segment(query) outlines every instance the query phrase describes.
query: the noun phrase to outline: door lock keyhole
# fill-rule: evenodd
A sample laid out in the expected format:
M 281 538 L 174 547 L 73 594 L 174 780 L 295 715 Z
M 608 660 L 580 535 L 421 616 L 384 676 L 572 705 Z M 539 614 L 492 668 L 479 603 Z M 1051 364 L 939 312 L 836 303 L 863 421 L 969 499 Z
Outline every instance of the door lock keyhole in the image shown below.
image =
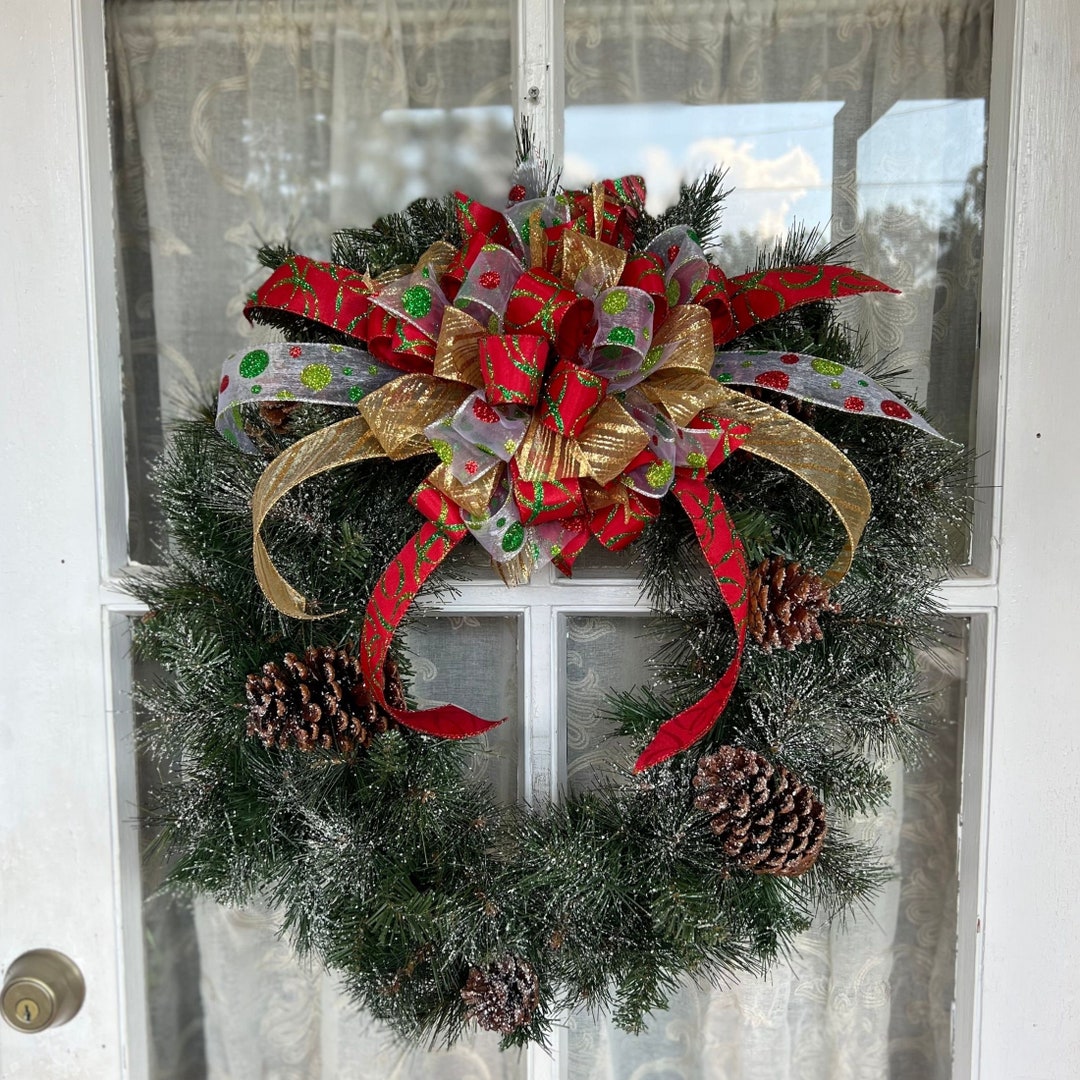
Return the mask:
M 0 1000 L 0 1010 L 9 1025 L 19 1031 L 33 1033 L 65 1023 L 78 1013 L 85 995 L 85 985 L 81 972 L 71 959 L 53 950 L 40 949 L 24 953 L 11 964 L 6 974 Z

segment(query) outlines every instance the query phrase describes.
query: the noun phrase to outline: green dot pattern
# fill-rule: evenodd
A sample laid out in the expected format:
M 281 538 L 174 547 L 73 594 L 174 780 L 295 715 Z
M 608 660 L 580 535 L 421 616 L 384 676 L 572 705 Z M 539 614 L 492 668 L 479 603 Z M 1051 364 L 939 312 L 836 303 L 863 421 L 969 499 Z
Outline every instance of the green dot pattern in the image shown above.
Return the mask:
M 248 379 L 256 377 L 266 370 L 270 359 L 266 349 L 257 349 L 249 352 L 242 359 L 239 366 L 239 374 L 244 378 Z
M 317 363 L 306 365 L 300 375 L 300 382 L 309 389 L 316 392 L 323 390 L 330 384 L 333 378 L 333 372 L 328 365 Z
M 674 467 L 670 461 L 656 461 L 646 469 L 646 480 L 650 487 L 657 489 L 663 488 L 673 478 Z
M 402 304 L 409 316 L 417 319 L 424 318 L 430 312 L 432 304 L 432 294 L 428 287 L 418 284 L 406 289 L 402 296 Z
M 622 326 L 616 326 L 611 329 L 607 336 L 607 341 L 617 345 L 630 346 L 634 345 L 635 341 L 635 333 L 631 328 Z
M 524 526 L 519 522 L 515 522 L 508 527 L 502 538 L 501 546 L 504 551 L 509 553 L 515 551 L 521 547 L 524 540 Z
M 628 297 L 625 291 L 621 290 L 612 290 L 606 294 L 602 302 L 602 308 L 605 313 L 611 315 L 617 315 L 626 309 L 628 302 Z

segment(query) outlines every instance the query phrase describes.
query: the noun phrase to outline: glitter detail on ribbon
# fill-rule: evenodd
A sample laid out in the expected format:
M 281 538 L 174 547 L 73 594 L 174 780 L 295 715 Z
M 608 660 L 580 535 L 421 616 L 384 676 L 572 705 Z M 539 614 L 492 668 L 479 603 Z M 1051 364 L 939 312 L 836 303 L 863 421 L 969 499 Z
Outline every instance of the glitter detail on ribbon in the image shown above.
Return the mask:
M 735 386 L 759 386 L 841 411 L 885 418 L 917 428 L 940 438 L 944 437 L 920 415 L 907 407 L 885 388 L 858 369 L 812 355 L 789 352 L 728 351 L 716 353 L 711 372 L 720 384 Z
M 223 437 L 246 452 L 256 452 L 256 447 L 244 430 L 239 405 L 251 402 L 304 402 L 345 406 L 356 405 L 366 396 L 400 375 L 400 371 L 383 364 L 363 350 L 319 343 L 296 344 L 276 342 L 253 346 L 245 352 L 232 355 L 223 364 L 217 407 L 216 427 Z

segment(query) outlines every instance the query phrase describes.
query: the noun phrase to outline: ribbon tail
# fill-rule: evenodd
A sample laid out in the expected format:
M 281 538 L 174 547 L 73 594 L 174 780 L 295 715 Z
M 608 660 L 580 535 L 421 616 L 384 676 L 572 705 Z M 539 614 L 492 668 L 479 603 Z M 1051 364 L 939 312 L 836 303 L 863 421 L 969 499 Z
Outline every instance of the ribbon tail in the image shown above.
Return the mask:
M 261 536 L 261 528 L 266 517 L 277 502 L 306 479 L 339 466 L 385 455 L 383 447 L 362 416 L 354 416 L 319 430 L 299 441 L 273 459 L 260 476 L 252 495 L 253 539 L 253 559 L 256 576 L 265 596 L 278 611 L 292 618 L 310 620 L 327 617 L 338 612 L 315 614 L 307 612 L 308 600 L 283 578 L 270 557 Z
M 728 703 L 737 680 L 746 640 L 748 572 L 744 550 L 719 494 L 710 488 L 701 477 L 689 476 L 680 472 L 672 489 L 691 522 L 704 555 L 717 581 L 719 590 L 733 617 L 737 636 L 735 656 L 722 676 L 712 688 L 694 704 L 663 723 L 635 764 L 636 773 L 668 759 L 690 747 L 712 727 Z
M 447 738 L 464 738 L 480 734 L 502 723 L 485 720 L 453 704 L 415 711 L 393 707 L 385 700 L 384 663 L 395 632 L 421 586 L 467 533 L 459 512 L 451 503 L 451 512 L 444 516 L 449 520 L 427 521 L 394 558 L 378 582 L 368 604 L 361 635 L 360 659 L 365 683 L 374 697 L 400 723 L 421 733 Z
M 817 264 L 757 271 L 729 279 L 726 283 L 731 314 L 731 321 L 714 335 L 714 345 L 721 347 L 753 327 L 769 320 L 782 312 L 809 302 L 836 299 L 871 292 L 898 292 L 889 286 L 850 267 L 825 264 Z
M 721 403 L 712 411 L 717 415 L 748 424 L 751 430 L 742 443 L 742 449 L 787 469 L 819 492 L 839 518 L 845 531 L 845 542 L 839 555 L 824 576 L 825 583 L 832 587 L 846 575 L 872 509 L 869 491 L 861 475 L 845 454 L 815 430 L 787 413 L 724 386 Z

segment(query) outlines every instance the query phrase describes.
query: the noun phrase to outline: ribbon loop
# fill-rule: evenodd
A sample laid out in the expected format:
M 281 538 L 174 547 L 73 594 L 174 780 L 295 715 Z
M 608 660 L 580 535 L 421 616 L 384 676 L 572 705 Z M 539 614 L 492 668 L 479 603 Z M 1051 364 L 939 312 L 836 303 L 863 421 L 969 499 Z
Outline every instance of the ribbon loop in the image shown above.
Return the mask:
M 571 359 L 576 359 L 588 339 L 593 319 L 593 305 L 589 300 L 563 285 L 560 279 L 552 272 L 541 268 L 535 268 L 519 277 L 511 293 L 504 317 L 505 328 L 511 332 L 524 332 L 547 337 L 553 343 L 558 354 Z
M 289 312 L 330 328 L 361 338 L 365 338 L 365 328 L 371 305 L 372 285 L 365 276 L 349 268 L 325 262 L 318 262 L 301 255 L 292 255 L 280 265 L 249 299 L 244 309 L 245 317 L 252 323 L 256 313 Z
M 444 465 L 448 466 L 454 478 L 464 485 L 482 477 L 501 462 L 509 462 L 520 444 L 529 423 L 529 415 L 515 406 L 492 406 L 481 392 L 477 391 L 467 396 L 454 414 L 426 427 L 425 434 Z
M 665 267 L 665 293 L 670 306 L 689 303 L 700 291 L 708 279 L 710 266 L 693 231 L 686 226 L 679 225 L 671 228 L 660 234 L 648 247 L 648 251 L 659 256 Z
M 454 301 L 455 306 L 475 318 L 493 333 L 501 331 L 503 315 L 513 287 L 524 271 L 521 261 L 508 249 L 487 241 L 478 235 L 473 240 L 469 250 L 472 257 L 467 272 Z M 483 242 L 476 247 L 477 240 Z
M 479 339 L 478 356 L 486 397 L 493 404 L 536 405 L 548 357 L 548 343 L 546 338 L 532 334 L 510 334 L 506 335 L 489 335 Z
M 563 359 L 555 364 L 542 395 L 537 415 L 541 423 L 566 438 L 576 438 L 583 434 L 590 420 L 603 402 L 607 388 L 607 380 L 595 373 Z

